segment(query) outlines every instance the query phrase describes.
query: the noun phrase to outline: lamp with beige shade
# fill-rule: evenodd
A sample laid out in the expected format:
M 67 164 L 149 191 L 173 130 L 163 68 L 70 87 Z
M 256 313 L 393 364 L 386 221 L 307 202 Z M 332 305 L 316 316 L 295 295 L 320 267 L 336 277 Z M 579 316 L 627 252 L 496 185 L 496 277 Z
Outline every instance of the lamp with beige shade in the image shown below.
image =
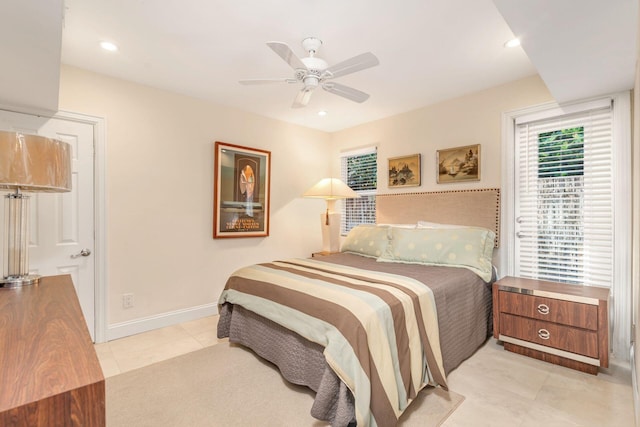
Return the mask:
M 29 196 L 22 192 L 71 192 L 71 146 L 67 143 L 58 140 L 15 132 L 0 131 L 0 190 L 10 190 L 14 192 L 5 195 L 5 224 L 3 236 L 4 251 L 3 268 L 3 276 L 0 280 L 0 287 L 10 288 L 37 283 L 40 275 L 29 275 L 29 257 L 28 253 L 29 237 Z
M 325 199 L 327 204 L 326 212 L 321 215 L 322 242 L 322 252 L 338 252 L 340 248 L 339 234 L 340 230 L 340 213 L 334 211 L 336 199 L 357 198 L 361 196 L 353 190 L 346 184 L 342 181 L 336 178 L 325 178 L 312 187 L 303 194 L 304 197 Z

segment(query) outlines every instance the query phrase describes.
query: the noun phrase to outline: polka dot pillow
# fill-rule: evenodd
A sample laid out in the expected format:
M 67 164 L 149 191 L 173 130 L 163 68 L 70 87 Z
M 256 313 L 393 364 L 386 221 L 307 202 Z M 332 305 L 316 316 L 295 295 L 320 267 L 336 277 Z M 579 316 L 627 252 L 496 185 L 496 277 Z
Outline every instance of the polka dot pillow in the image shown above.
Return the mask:
M 418 264 L 460 267 L 470 269 L 480 276 L 484 281 L 490 282 L 492 274 L 492 258 L 495 234 L 491 230 L 475 227 L 466 227 L 464 228 L 439 228 L 409 229 L 391 228 L 390 233 L 391 239 L 386 251 L 377 260 L 383 262 L 400 262 Z
M 389 242 L 388 231 L 388 227 L 384 226 L 368 225 L 358 225 L 349 231 L 341 247 L 341 252 L 350 252 L 369 257 L 373 257 L 377 258 L 383 255 Z

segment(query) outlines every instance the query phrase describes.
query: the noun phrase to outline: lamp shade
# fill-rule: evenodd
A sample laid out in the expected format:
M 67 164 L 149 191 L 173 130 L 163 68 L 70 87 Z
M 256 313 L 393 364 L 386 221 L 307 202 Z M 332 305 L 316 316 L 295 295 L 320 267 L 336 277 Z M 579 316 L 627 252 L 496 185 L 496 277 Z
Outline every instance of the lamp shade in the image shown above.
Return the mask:
M 0 280 L 0 287 L 18 287 L 38 283 L 39 275 L 29 274 L 29 196 L 20 192 L 71 192 L 71 146 L 64 142 L 39 136 L 25 135 L 20 133 L 0 131 L 0 190 L 16 190 L 13 194 L 5 194 L 5 217 L 3 270 L 5 274 Z
M 34 135 L 25 135 L 20 133 L 0 131 L 0 190 L 12 190 L 17 189 L 22 191 L 43 192 L 64 192 L 71 191 L 71 146 L 67 143 L 61 141 Z
M 323 252 L 333 253 L 339 251 L 340 239 L 339 233 L 340 231 L 340 214 L 333 211 L 337 199 L 356 198 L 361 196 L 342 181 L 336 178 L 325 178 L 312 187 L 303 194 L 303 197 L 318 198 L 325 199 L 327 206 L 326 212 L 321 215 L 322 245 Z
M 361 197 L 361 196 L 342 181 L 336 178 L 324 178 L 304 193 L 302 197 L 319 198 L 330 200 Z

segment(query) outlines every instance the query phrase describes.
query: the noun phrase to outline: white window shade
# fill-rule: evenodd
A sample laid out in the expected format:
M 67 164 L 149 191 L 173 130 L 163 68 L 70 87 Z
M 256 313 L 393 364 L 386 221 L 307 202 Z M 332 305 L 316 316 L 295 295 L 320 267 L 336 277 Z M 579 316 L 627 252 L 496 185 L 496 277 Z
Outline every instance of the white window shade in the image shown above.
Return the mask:
M 341 153 L 341 178 L 348 186 L 361 196 L 357 198 L 342 200 L 341 231 L 344 234 L 359 224 L 374 224 L 376 219 L 377 164 L 377 152 L 376 147 L 370 147 Z
M 609 103 L 603 106 L 554 118 L 534 121 L 519 120 L 516 130 L 516 159 L 520 160 L 516 167 L 516 272 L 518 276 L 571 283 L 611 287 L 613 279 L 614 225 L 614 188 L 612 126 L 612 111 Z

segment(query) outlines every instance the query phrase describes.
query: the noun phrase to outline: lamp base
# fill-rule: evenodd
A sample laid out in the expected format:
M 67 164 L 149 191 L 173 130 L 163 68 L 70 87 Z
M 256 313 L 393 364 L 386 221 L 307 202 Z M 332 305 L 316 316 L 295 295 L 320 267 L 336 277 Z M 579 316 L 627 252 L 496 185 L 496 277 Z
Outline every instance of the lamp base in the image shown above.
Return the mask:
M 332 213 L 324 213 L 320 215 L 322 234 L 322 251 L 330 253 L 339 252 L 340 248 L 340 213 L 330 212 Z M 327 220 L 327 214 L 328 216 L 328 223 Z
M 32 285 L 37 285 L 41 276 L 39 275 L 24 275 L 26 276 L 6 277 L 0 278 L 0 288 L 18 288 L 23 286 Z

